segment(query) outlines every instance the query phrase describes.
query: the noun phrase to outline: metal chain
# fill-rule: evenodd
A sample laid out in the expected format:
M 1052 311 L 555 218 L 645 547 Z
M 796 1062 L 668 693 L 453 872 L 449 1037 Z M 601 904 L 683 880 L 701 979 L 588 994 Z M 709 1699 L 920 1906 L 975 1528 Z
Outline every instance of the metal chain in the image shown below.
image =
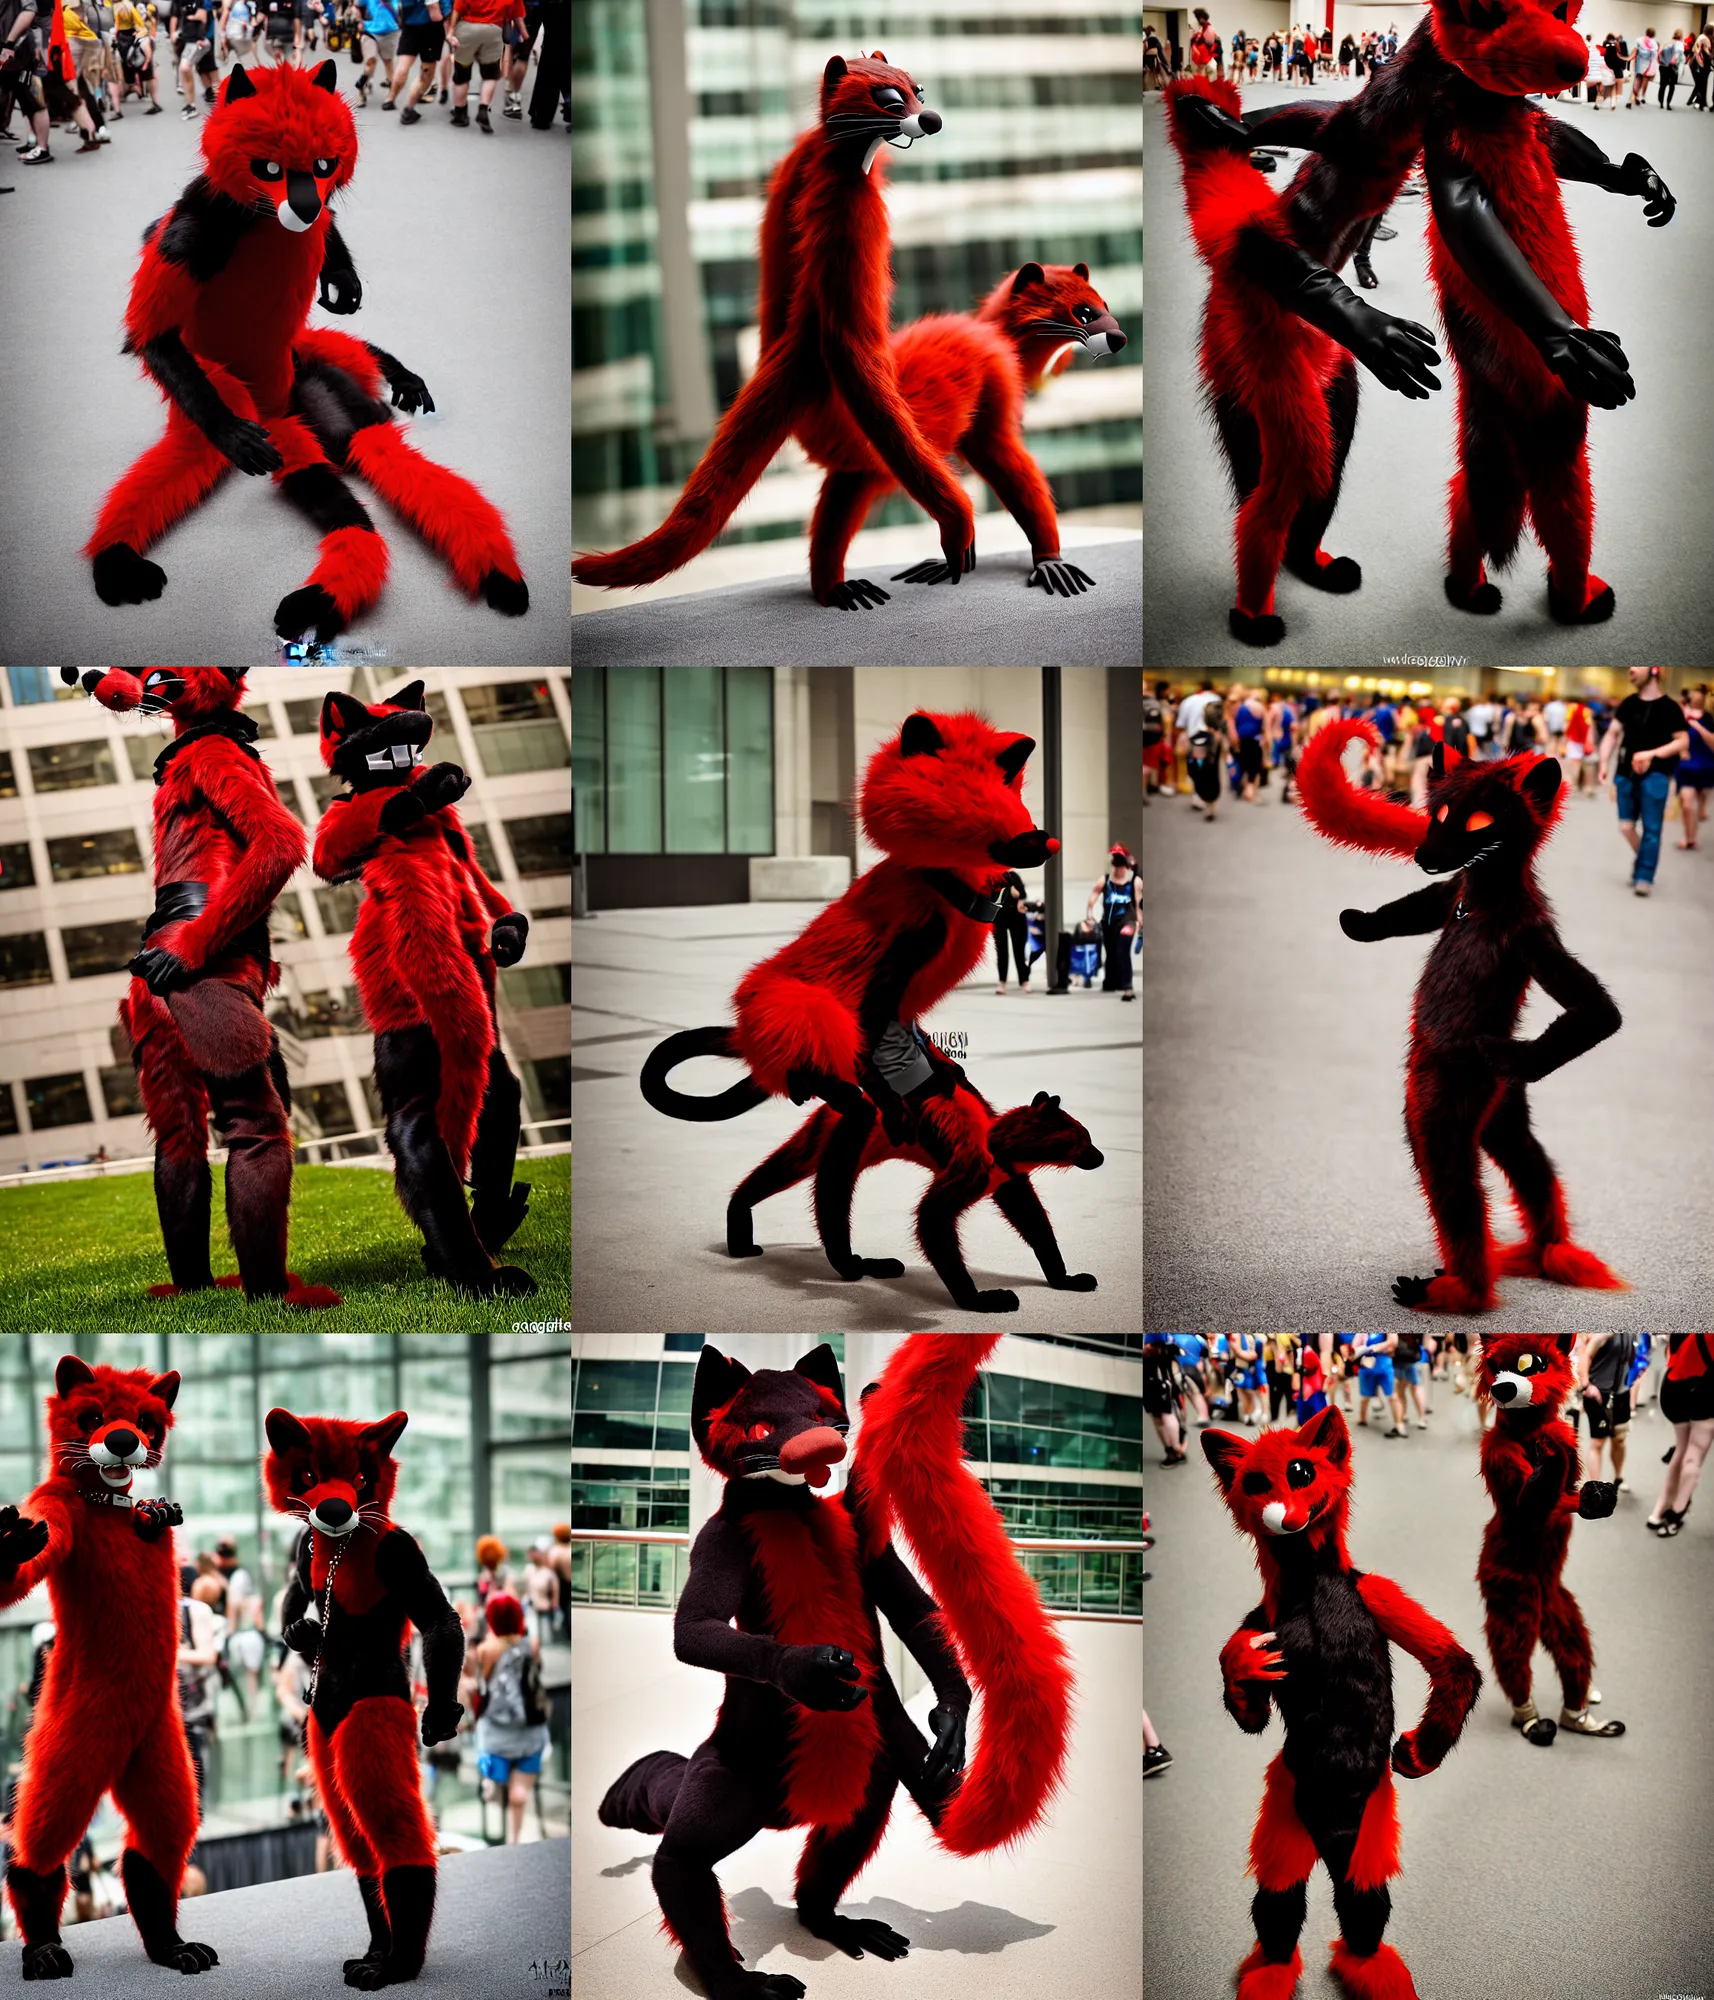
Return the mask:
M 325 1659 L 334 1601 L 334 1584 L 338 1568 L 346 1548 L 348 1538 L 341 1538 L 331 1556 L 325 1587 L 325 1605 L 321 1625 L 321 1639 L 312 1669 L 308 1707 L 313 1712 L 321 1665 Z

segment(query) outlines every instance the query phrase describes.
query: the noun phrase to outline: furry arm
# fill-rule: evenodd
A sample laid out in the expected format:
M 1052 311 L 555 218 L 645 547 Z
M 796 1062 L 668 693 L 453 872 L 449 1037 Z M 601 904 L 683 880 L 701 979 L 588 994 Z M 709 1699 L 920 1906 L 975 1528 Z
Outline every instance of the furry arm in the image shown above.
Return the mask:
M 1268 1629 L 1265 1609 L 1259 1606 L 1252 1611 L 1225 1644 L 1220 1655 L 1224 1705 L 1238 1726 L 1249 1734 L 1263 1731 L 1270 1717 L 1272 1698 L 1268 1684 L 1285 1679 L 1284 1657 L 1259 1638 Z
M 362 286 L 349 250 L 331 216 L 323 240 L 323 258 L 319 281 L 321 307 L 333 314 L 346 315 L 355 313 L 362 304 Z
M 14 1506 L 0 1507 L 0 1606 L 12 1604 L 27 1596 L 53 1567 L 69 1540 L 68 1525 L 61 1503 L 39 1493 L 27 1503 L 33 1512 L 22 1517 Z
M 1423 399 L 1441 386 L 1431 371 L 1442 364 L 1429 330 L 1371 308 L 1334 273 L 1289 238 L 1253 224 L 1240 229 L 1235 267 L 1240 276 L 1262 288 L 1284 308 L 1346 348 L 1386 386 L 1412 399 Z
M 674 1619 L 674 1653 L 680 1661 L 725 1674 L 767 1683 L 775 1682 L 781 1656 L 788 1649 L 769 1636 L 739 1631 L 730 1622 L 739 1612 L 751 1566 L 750 1554 L 741 1531 L 718 1512 L 708 1520 L 693 1546 L 690 1571 Z
M 309 1578 L 313 1536 L 305 1533 L 300 1542 L 297 1561 L 293 1564 L 281 1602 L 280 1619 L 281 1637 L 291 1650 L 307 1660 L 313 1661 L 319 1649 L 322 1628 L 319 1622 L 309 1621 L 307 1615 L 315 1600 Z
M 190 421 L 238 468 L 253 476 L 280 470 L 284 461 L 262 425 L 238 416 L 227 404 L 174 327 L 155 334 L 141 347 L 141 356 L 151 376 Z
M 1452 912 L 1457 894 L 1455 881 L 1443 879 L 1369 912 L 1353 909 L 1342 910 L 1338 919 L 1346 937 L 1363 942 L 1441 931 Z
M 1544 1453 L 1539 1461 L 1531 1457 L 1511 1436 L 1502 1434 L 1483 1452 L 1482 1475 L 1498 1510 L 1544 1521 L 1553 1516 L 1577 1511 L 1578 1469 L 1574 1444 L 1548 1431 L 1536 1440 Z
M 958 582 L 965 552 L 973 541 L 973 511 L 961 486 L 952 477 L 939 455 L 927 444 L 899 394 L 890 346 L 883 339 L 880 353 L 859 352 L 845 335 L 824 337 L 823 355 L 830 379 L 867 439 L 908 495 L 934 517 L 942 529 L 943 548 L 949 568 L 948 582 Z
M 372 343 L 365 343 L 368 354 L 380 369 L 388 385 L 394 406 L 402 408 L 409 414 L 418 411 L 433 413 L 436 407 L 424 381 L 395 357 Z
M 1537 113 L 1537 125 L 1558 179 L 1590 183 L 1612 193 L 1644 199 L 1648 226 L 1661 227 L 1671 220 L 1677 204 L 1662 180 L 1639 154 L 1628 154 L 1622 163 L 1616 163 L 1581 129 L 1544 112 Z
M 972 1690 L 949 1643 L 940 1610 L 911 1573 L 889 1542 L 880 1555 L 864 1565 L 864 1584 L 868 1595 L 928 1676 L 939 1706 L 968 1711 Z
M 1603 983 L 1564 948 L 1552 931 L 1533 926 L 1518 942 L 1532 979 L 1565 1010 L 1533 1041 L 1483 1037 L 1478 1046 L 1499 1074 L 1529 1082 L 1538 1081 L 1619 1031 L 1623 1018 Z
M 1452 1632 L 1429 1614 L 1388 1578 L 1368 1573 L 1358 1580 L 1358 1592 L 1387 1639 L 1415 1657 L 1429 1674 L 1430 1688 L 1422 1717 L 1415 1729 L 1404 1733 L 1393 1748 L 1393 1769 L 1408 1777 L 1422 1776 L 1438 1767 L 1458 1739 L 1480 1690 L 1482 1677 L 1473 1657 L 1459 1644 Z
M 465 1651 L 463 1624 L 430 1569 L 420 1546 L 408 1532 L 396 1527 L 383 1538 L 376 1551 L 376 1575 L 389 1592 L 397 1596 L 421 1637 L 424 1678 L 427 1690 L 425 1728 L 431 1718 L 442 1720 L 450 1714 L 454 1728 L 459 1707 L 456 1694 Z
M 230 873 L 211 887 L 207 907 L 179 933 L 172 950 L 193 970 L 219 955 L 236 935 L 267 914 L 286 882 L 305 857 L 306 839 L 303 829 L 281 803 L 266 769 L 224 739 L 212 738 L 188 753 L 196 758 L 195 783 L 204 796 L 236 829 L 247 845 Z
M 468 878 L 491 919 L 513 914 L 513 907 L 498 887 L 488 878 L 477 857 L 475 849 L 454 806 L 443 809 L 443 820 L 451 823 L 457 830 L 464 844 L 464 867 Z
M 330 883 L 356 879 L 386 832 L 381 823 L 381 814 L 394 792 L 378 788 L 347 799 L 336 798 L 329 804 L 318 826 L 312 864 L 315 872 Z
M 1474 172 L 1438 146 L 1425 146 L 1424 161 L 1435 224 L 1451 255 L 1488 299 L 1533 345 L 1570 394 L 1601 408 L 1614 408 L 1633 398 L 1636 391 L 1617 337 L 1577 326 L 1513 240 L 1496 212 L 1489 191 Z

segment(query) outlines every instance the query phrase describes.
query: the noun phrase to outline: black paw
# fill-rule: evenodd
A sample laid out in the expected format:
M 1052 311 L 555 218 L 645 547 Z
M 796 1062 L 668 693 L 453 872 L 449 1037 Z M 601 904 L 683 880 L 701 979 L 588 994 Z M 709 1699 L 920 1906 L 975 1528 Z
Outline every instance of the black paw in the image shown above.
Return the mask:
M 1349 594 L 1361 588 L 1362 574 L 1360 565 L 1352 558 L 1341 556 L 1333 558 L 1325 564 L 1319 564 L 1312 559 L 1302 564 L 1288 560 L 1286 565 L 1290 573 L 1309 586 L 1330 594 Z
M 1092 1291 L 1097 1288 L 1098 1280 L 1092 1273 L 1069 1273 L 1059 1279 L 1052 1281 L 1052 1288 L 1083 1292 Z
M 810 1915 L 800 1911 L 800 1922 L 815 1936 L 835 1945 L 848 1956 L 858 1959 L 870 1951 L 883 1960 L 895 1960 L 908 1955 L 909 1940 L 879 1920 L 848 1918 L 834 1913 Z
M 353 1969 L 359 1966 L 378 1964 L 385 1955 L 372 1950 L 364 1956 L 345 1960 L 342 1968 L 347 1984 L 352 1983 L 350 1977 Z
M 956 568 L 942 558 L 928 559 L 911 566 L 906 571 L 894 574 L 891 580 L 930 584 L 945 582 L 958 583 L 962 574 L 972 571 L 975 566 L 975 551 L 972 543 L 965 551 L 961 568 Z
M 1557 1724 L 1553 1719 L 1546 1717 L 1539 1717 L 1521 1731 L 1526 1741 L 1539 1747 L 1547 1747 L 1553 1743 L 1557 1734 Z
M 46 1548 L 50 1533 L 47 1523 L 20 1516 L 15 1506 L 0 1507 L 0 1571 L 14 1571 Z
M 148 946 L 138 952 L 127 964 L 127 970 L 142 979 L 151 992 L 163 995 L 195 983 L 199 975 L 175 953 L 163 947 Z
M 1577 1510 L 1580 1517 L 1586 1519 L 1603 1519 L 1611 1516 L 1616 1510 L 1618 1490 L 1617 1482 L 1599 1481 L 1585 1481 L 1579 1489 Z
M 1350 940 L 1363 942 L 1374 941 L 1367 912 L 1354 908 L 1340 910 L 1339 923 L 1342 931 Z
M 167 580 L 165 571 L 126 544 L 118 543 L 98 551 L 93 562 L 93 578 L 98 595 L 110 607 L 159 599 Z
M 271 474 L 282 469 L 284 461 L 263 425 L 244 419 L 237 419 L 213 441 L 236 468 L 252 476 Z
M 859 1260 L 861 1267 L 861 1275 L 868 1277 L 882 1279 L 894 1279 L 903 1275 L 905 1266 L 899 1260 L 888 1258 L 863 1258 Z
M 1478 615 L 1491 615 L 1501 608 L 1503 601 L 1502 592 L 1493 583 L 1485 580 L 1467 592 L 1451 575 L 1444 578 L 1444 591 L 1448 602 L 1456 608 Z
M 735 1246 L 728 1244 L 728 1255 L 733 1258 L 741 1258 L 759 1256 L 764 1254 L 762 1247 L 752 1243 L 748 1245 Z
M 491 608 L 507 616 L 522 616 L 529 608 L 529 593 L 527 584 L 521 576 L 512 576 L 498 569 L 492 569 L 484 577 L 481 586 L 482 595 Z
M 1043 558 L 1037 562 L 1027 578 L 1027 586 L 1039 586 L 1051 595 L 1070 597 L 1095 587 L 1095 581 L 1079 568 L 1058 558 Z
M 1573 607 L 1555 591 L 1550 583 L 1548 592 L 1550 613 L 1556 622 L 1565 625 L 1604 623 L 1612 617 L 1616 603 L 1615 594 L 1611 586 L 1605 586 L 1580 610 Z
M 531 1296 L 539 1290 L 536 1281 L 520 1268 L 507 1265 L 498 1265 L 487 1275 L 459 1285 L 459 1289 L 468 1291 L 479 1297 L 502 1296 Z
M 472 779 L 456 763 L 442 762 L 430 768 L 411 788 L 426 812 L 438 811 L 457 802 L 469 788 Z
M 1284 637 L 1286 629 L 1283 619 L 1273 614 L 1250 615 L 1233 606 L 1229 612 L 1229 628 L 1233 636 L 1246 644 L 1257 647 L 1270 647 L 1278 644 Z
M 890 600 L 890 594 L 868 579 L 857 578 L 845 580 L 829 587 L 819 600 L 825 608 L 855 609 L 874 608 Z
M 407 784 L 392 793 L 383 804 L 378 815 L 378 826 L 382 832 L 397 835 L 420 823 L 427 816 L 424 801 L 420 794 L 420 787 Z
M 411 371 L 399 367 L 388 379 L 392 405 L 412 415 L 418 412 L 433 413 L 436 406 L 425 382 Z
M 347 1962 L 344 1973 L 344 1984 L 359 1990 L 377 1990 L 395 1981 L 390 1957 L 372 1958 L 366 1957 Z
M 166 1500 L 148 1500 L 136 1503 L 132 1511 L 133 1532 L 147 1542 L 154 1542 L 164 1531 L 183 1524 L 182 1508 L 176 1503 Z
M 1408 1308 L 1420 1308 L 1428 1302 L 1429 1295 L 1428 1286 L 1430 1281 L 1417 1277 L 1402 1274 L 1395 1278 L 1390 1291 L 1396 1304 Z
M 358 312 L 362 302 L 362 290 L 361 283 L 355 271 L 332 276 L 324 271 L 319 282 L 319 302 L 323 309 L 335 315 L 346 316 Z
M 71 1977 L 74 1969 L 71 1956 L 59 1942 L 24 1946 L 22 1958 L 22 1975 L 25 1980 L 49 1980 Z
M 204 1944 L 179 1940 L 176 1944 L 168 1946 L 158 1955 L 150 1953 L 153 1962 L 175 1969 L 184 1974 L 197 1974 L 218 1965 L 218 1956 L 213 1948 Z
M 1018 1310 L 1019 1302 L 1016 1293 L 1006 1289 L 994 1289 L 976 1293 L 972 1304 L 965 1309 L 985 1313 L 1010 1313 Z
M 424 1747 L 432 1747 L 438 1743 L 451 1740 L 456 1737 L 464 1710 L 462 1702 L 452 1701 L 438 1704 L 430 1703 L 425 1706 L 420 1722 L 420 1741 Z
M 277 635 L 284 639 L 296 639 L 311 633 L 318 644 L 325 644 L 346 628 L 346 619 L 330 594 L 319 585 L 305 585 L 284 598 L 275 610 L 274 622 Z
M 313 1662 L 319 1652 L 322 1636 L 322 1629 L 318 1621 L 300 1619 L 285 1627 L 282 1632 L 281 1637 L 290 1650 L 305 1660 Z

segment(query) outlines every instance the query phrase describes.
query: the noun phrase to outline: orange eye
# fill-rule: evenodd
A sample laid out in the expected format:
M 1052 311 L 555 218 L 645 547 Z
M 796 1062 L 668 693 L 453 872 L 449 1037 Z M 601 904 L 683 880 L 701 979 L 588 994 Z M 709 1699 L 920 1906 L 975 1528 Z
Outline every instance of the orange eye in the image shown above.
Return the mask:
M 1438 809 L 1435 815 L 1435 819 L 1439 822 L 1445 822 L 1448 817 L 1450 808 L 1446 804 Z
M 772 1427 L 765 1423 L 758 1423 L 750 1427 L 746 1435 L 752 1441 L 764 1441 L 772 1436 Z
M 1465 831 L 1472 832 L 1483 830 L 1493 824 L 1493 816 L 1486 812 L 1478 810 L 1470 814 L 1465 823 Z

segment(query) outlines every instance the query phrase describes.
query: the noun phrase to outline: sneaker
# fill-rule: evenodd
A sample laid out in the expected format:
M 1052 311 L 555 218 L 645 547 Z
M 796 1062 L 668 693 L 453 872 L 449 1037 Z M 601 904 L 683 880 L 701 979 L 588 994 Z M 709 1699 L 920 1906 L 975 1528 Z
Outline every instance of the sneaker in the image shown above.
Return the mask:
M 98 145 L 112 144 L 112 135 L 105 125 L 96 129 L 94 139 Z
M 467 107 L 454 107 L 451 114 L 450 122 L 453 127 L 467 128 L 471 122 Z
M 1143 1777 L 1147 1778 L 1157 1775 L 1170 1767 L 1173 1761 L 1171 1754 L 1163 1744 L 1145 1747 L 1143 1761 Z
M 396 103 L 392 97 L 383 98 L 381 109 L 385 112 L 393 112 L 396 108 Z
M 1396 1426 L 1383 1434 L 1387 1439 L 1408 1438 L 1408 1431 Z
M 110 121 L 115 121 L 122 120 L 125 115 L 122 110 L 113 109 L 108 111 L 106 115 Z
M 21 163 L 27 165 L 51 163 L 53 156 L 49 150 L 37 144 L 33 144 L 21 153 Z
M 521 105 L 514 102 L 508 102 L 501 115 L 509 120 L 521 121 L 523 114 Z
M 151 103 L 148 107 L 144 114 L 146 116 L 159 115 L 165 108 L 158 103 Z
M 215 102 L 216 92 L 211 86 L 205 86 L 204 91 L 204 101 L 211 105 Z
M 407 107 L 400 115 L 400 125 L 412 125 L 421 121 L 421 113 L 413 107 Z
M 1426 1419 L 1419 1418 L 1417 1426 L 1418 1430 L 1426 1430 L 1428 1426 Z
M 181 122 L 195 119 L 200 115 L 194 105 L 186 104 L 181 111 Z
M 1642 882 L 1637 882 L 1633 884 L 1634 894 L 1638 897 L 1649 897 L 1652 893 L 1652 883 Z
M 446 88 L 442 88 L 439 93 L 439 100 L 440 105 L 445 106 L 449 100 L 449 90 Z
M 74 151 L 79 154 L 98 153 L 101 149 L 100 140 L 92 137 L 83 141 Z

